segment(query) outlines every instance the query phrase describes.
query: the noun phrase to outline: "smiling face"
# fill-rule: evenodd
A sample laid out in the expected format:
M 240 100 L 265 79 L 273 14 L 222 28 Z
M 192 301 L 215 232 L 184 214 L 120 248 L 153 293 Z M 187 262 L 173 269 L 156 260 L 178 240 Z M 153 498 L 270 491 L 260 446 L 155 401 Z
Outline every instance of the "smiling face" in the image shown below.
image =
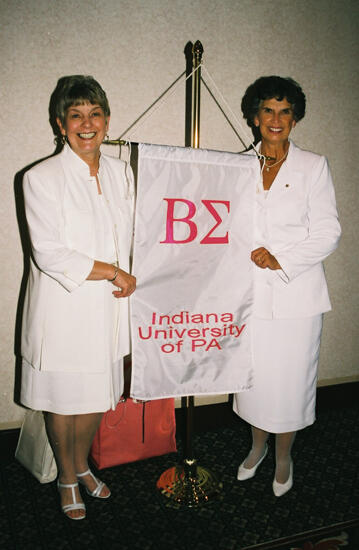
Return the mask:
M 284 98 L 280 101 L 274 98 L 266 99 L 261 102 L 258 113 L 254 118 L 254 123 L 260 130 L 262 141 L 274 146 L 283 146 L 288 140 L 289 135 L 292 129 L 296 124 L 291 104 Z
M 65 125 L 63 126 L 59 118 L 57 118 L 57 123 L 63 136 L 67 136 L 69 144 L 74 152 L 88 164 L 91 164 L 99 158 L 101 144 L 105 136 L 108 129 L 109 117 L 106 117 L 101 107 L 97 104 L 92 104 L 88 102 L 84 102 L 83 104 L 70 106 L 67 110 L 65 120 Z

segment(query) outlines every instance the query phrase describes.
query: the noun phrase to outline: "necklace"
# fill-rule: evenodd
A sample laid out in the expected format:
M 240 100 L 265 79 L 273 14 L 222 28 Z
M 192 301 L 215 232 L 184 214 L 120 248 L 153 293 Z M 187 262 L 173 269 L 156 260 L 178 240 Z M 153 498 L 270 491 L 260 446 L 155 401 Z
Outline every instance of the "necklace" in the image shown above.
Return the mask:
M 268 157 L 264 156 L 264 161 L 263 159 L 264 164 L 264 168 L 265 166 L 267 172 L 269 172 L 270 168 L 271 168 L 277 165 L 285 159 L 288 154 L 289 148 L 284 155 L 283 157 L 273 164 L 269 165 L 266 164 L 266 162 L 268 159 Z

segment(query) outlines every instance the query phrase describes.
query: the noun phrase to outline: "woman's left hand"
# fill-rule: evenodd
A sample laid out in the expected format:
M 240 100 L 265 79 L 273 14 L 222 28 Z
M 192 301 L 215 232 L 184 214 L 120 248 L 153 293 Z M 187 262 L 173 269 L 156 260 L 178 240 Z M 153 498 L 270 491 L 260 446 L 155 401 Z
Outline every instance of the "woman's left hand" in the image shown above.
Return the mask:
M 114 281 L 111 281 L 113 285 L 115 285 L 118 289 L 113 291 L 112 293 L 115 298 L 121 298 L 130 296 L 135 290 L 136 286 L 136 278 L 132 275 L 121 269 L 118 269 L 117 275 Z
M 274 256 L 264 247 L 259 247 L 261 248 L 256 249 L 251 252 L 251 260 L 259 267 L 263 269 L 266 268 L 273 270 L 281 269 L 280 265 Z

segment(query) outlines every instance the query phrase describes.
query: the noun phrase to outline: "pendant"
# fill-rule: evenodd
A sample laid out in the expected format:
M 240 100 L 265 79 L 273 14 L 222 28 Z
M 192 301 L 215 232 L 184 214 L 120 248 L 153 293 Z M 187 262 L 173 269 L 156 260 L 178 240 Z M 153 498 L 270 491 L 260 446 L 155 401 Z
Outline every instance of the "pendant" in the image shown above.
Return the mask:
M 269 172 L 270 168 L 268 167 L 266 167 L 266 171 Z

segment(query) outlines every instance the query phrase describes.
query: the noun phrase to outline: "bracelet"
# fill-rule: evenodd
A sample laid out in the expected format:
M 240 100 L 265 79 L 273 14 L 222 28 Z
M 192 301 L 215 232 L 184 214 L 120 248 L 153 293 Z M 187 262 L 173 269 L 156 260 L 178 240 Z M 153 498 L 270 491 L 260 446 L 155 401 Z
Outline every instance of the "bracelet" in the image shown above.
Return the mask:
M 114 276 L 112 279 L 108 279 L 108 282 L 112 282 L 110 283 L 114 282 L 117 277 L 117 276 L 119 272 L 119 268 L 117 267 L 115 267 Z

